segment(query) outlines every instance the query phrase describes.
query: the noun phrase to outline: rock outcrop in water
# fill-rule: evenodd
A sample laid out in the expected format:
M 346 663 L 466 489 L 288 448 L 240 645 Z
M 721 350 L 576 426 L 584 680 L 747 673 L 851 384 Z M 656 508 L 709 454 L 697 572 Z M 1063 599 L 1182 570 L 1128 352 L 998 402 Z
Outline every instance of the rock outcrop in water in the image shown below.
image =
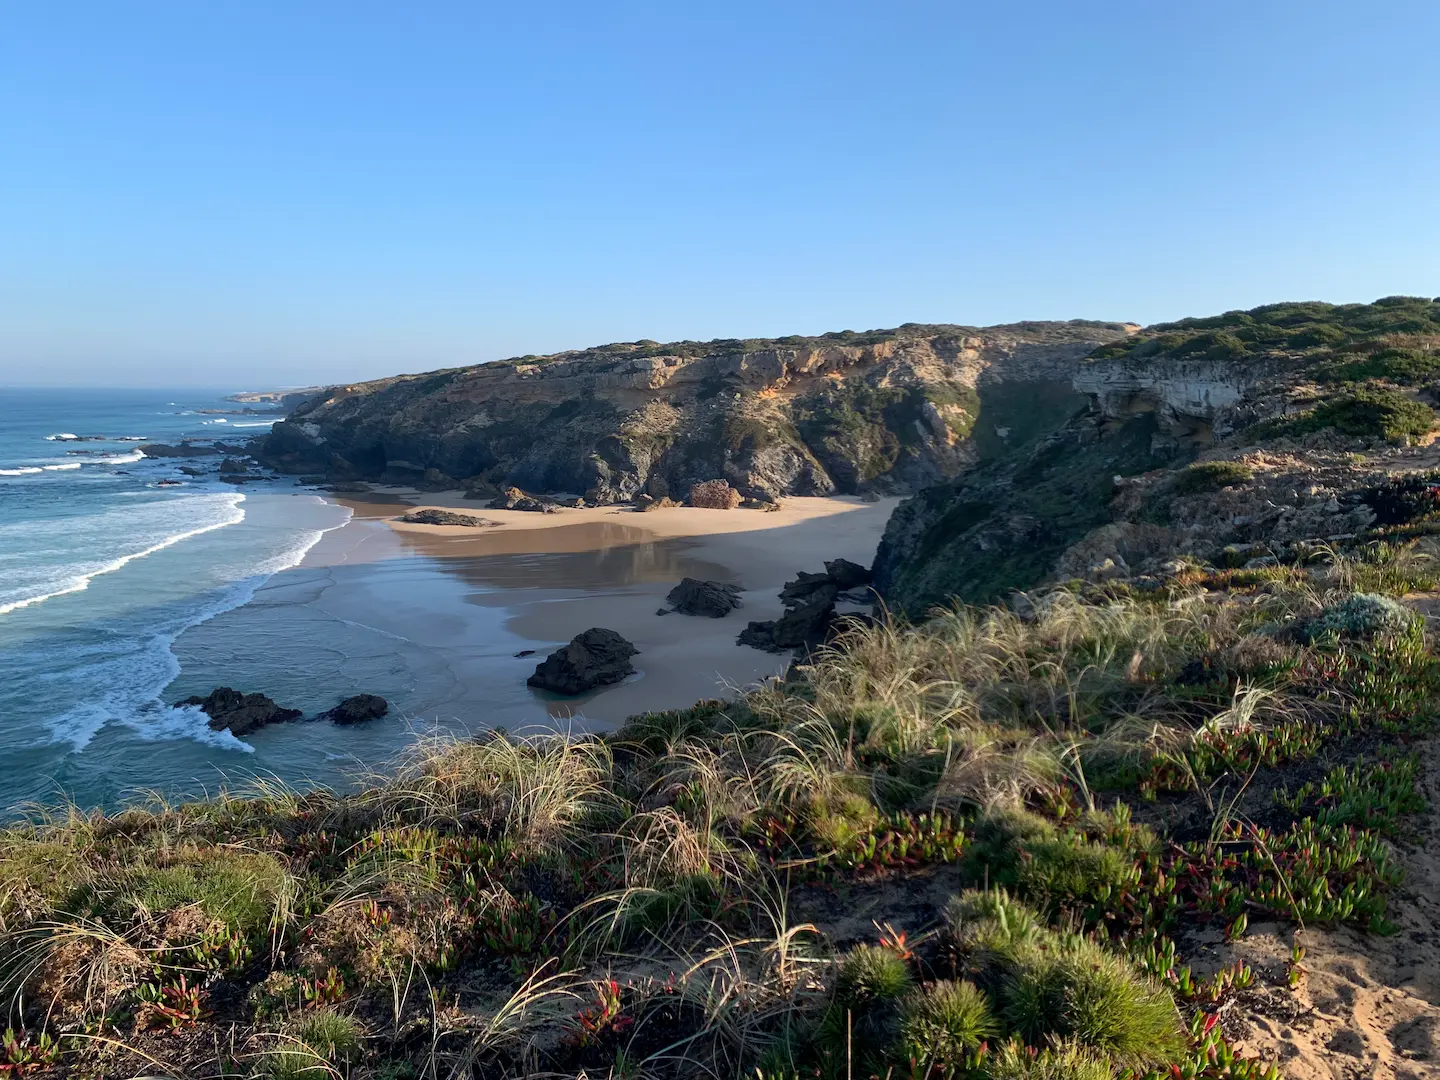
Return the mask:
M 245 694 L 228 687 L 220 687 L 203 697 L 193 696 L 175 703 L 176 708 L 191 706 L 199 707 L 209 718 L 208 726 L 215 730 L 228 730 L 237 737 L 246 735 L 264 726 L 298 720 L 303 716 L 302 711 L 279 706 L 271 698 L 259 693 Z
M 744 497 L 772 500 L 783 495 L 912 491 L 963 472 L 1007 440 L 997 430 L 1024 430 L 1058 408 L 1071 411 L 1085 402 L 1069 384 L 1078 364 L 1098 345 L 1123 338 L 1130 330 L 1123 324 L 1075 321 L 984 328 L 908 325 L 895 330 L 768 340 L 622 344 L 331 388 L 301 405 L 262 441 L 261 459 L 287 472 L 325 473 L 332 482 L 375 480 L 424 486 L 431 478 L 479 492 L 514 487 L 528 493 L 579 493 L 589 505 L 628 502 L 639 496 L 682 498 L 698 483 L 723 478 Z M 997 398 L 990 391 L 1002 383 L 1029 387 Z
M 619 682 L 635 671 L 630 659 L 640 652 L 631 643 L 614 631 L 602 628 L 592 628 L 575 637 L 569 644 L 553 653 L 537 666 L 535 672 L 527 681 L 529 686 L 565 695 L 576 695 L 600 686 Z
M 360 694 L 346 698 L 336 706 L 319 714 L 317 720 L 327 720 L 343 727 L 384 717 L 389 713 L 389 703 L 382 697 L 371 694 Z

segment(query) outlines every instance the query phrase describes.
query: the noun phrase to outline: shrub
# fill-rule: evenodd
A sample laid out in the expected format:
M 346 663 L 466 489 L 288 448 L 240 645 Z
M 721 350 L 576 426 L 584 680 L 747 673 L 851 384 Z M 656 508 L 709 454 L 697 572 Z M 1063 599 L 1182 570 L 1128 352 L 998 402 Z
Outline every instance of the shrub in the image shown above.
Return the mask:
M 1360 382 L 1372 379 L 1384 379 L 1404 385 L 1417 385 L 1428 381 L 1440 373 L 1440 354 L 1420 349 L 1398 348 L 1386 348 L 1371 354 L 1325 365 L 1317 374 L 1321 382 Z
M 1332 427 L 1344 434 L 1355 436 L 1381 437 L 1393 441 L 1415 441 L 1435 427 L 1435 413 L 1430 407 L 1398 391 L 1384 387 L 1364 387 L 1327 401 L 1306 413 L 1270 427 L 1264 434 L 1299 435 Z
M 1440 508 L 1440 474 L 1431 472 L 1390 478 L 1384 483 L 1368 489 L 1363 496 L 1364 501 L 1375 514 L 1375 524 L 1380 526 L 1401 525 L 1423 518 Z
M 1195 462 L 1179 472 L 1172 483 L 1172 491 L 1177 494 L 1195 494 L 1217 491 L 1224 488 L 1249 481 L 1253 475 L 1252 470 L 1242 462 L 1234 461 Z
M 1398 634 L 1409 630 L 1417 624 L 1419 616 L 1403 604 L 1386 596 L 1357 592 L 1324 609 L 1319 616 L 1301 623 L 1296 632 L 1306 643 L 1326 637 L 1364 638 L 1382 634 Z
M 987 996 L 971 982 L 942 980 L 908 997 L 902 1002 L 900 1026 L 902 1054 L 916 1061 L 942 1067 L 962 1067 L 967 1054 L 1001 1033 Z

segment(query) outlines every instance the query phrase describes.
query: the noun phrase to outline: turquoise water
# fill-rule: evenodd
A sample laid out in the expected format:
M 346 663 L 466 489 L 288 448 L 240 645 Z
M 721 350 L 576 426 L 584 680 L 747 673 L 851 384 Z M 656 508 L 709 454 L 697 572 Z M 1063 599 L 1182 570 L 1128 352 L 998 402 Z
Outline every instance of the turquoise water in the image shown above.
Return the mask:
M 295 565 L 324 532 L 343 524 L 349 512 L 293 490 L 282 496 L 182 475 L 180 460 L 142 460 L 134 440 L 173 441 L 182 437 L 243 439 L 269 427 L 264 418 L 204 416 L 197 409 L 228 407 L 216 392 L 0 389 L 0 788 L 5 808 L 67 794 L 86 804 L 109 801 L 135 786 L 169 787 L 213 774 L 216 762 L 242 759 L 253 751 L 229 734 L 210 731 L 197 710 L 171 710 L 164 694 L 181 669 L 172 647 L 182 633 L 243 604 L 276 572 Z M 66 435 L 105 436 L 102 440 L 71 441 Z M 181 479 L 183 486 L 158 486 L 165 479 Z

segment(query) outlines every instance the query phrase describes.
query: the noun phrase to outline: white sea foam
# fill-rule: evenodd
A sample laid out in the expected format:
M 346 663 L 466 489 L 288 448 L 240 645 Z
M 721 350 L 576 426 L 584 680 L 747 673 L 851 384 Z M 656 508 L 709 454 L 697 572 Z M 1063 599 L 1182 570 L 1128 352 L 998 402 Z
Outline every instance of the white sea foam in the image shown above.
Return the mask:
M 47 465 L 41 467 L 43 471 L 64 471 L 75 470 L 81 468 L 82 462 L 72 462 L 68 463 Z
M 144 459 L 145 455 L 138 450 L 123 454 L 109 455 L 94 458 L 90 463 L 99 464 L 123 464 L 136 462 Z
M 29 475 L 39 473 L 43 471 L 42 467 L 22 467 L 11 469 L 0 469 L 0 476 L 7 476 L 11 477 Z
M 64 432 L 50 435 L 45 437 L 47 441 L 76 441 L 81 438 L 75 433 Z
M 274 574 L 298 565 L 308 552 L 329 529 L 313 529 L 299 533 L 289 548 L 256 564 L 246 576 L 223 589 L 172 632 L 154 636 L 147 645 L 145 658 L 133 657 L 129 666 L 131 684 L 140 691 L 127 694 L 125 701 L 110 701 L 109 718 L 120 722 L 149 742 L 186 738 L 217 747 L 253 753 L 253 747 L 228 731 L 215 731 L 208 726 L 208 717 L 195 707 L 171 708 L 158 697 L 181 671 L 172 647 L 179 634 L 247 603 Z M 83 710 L 74 710 L 50 723 L 58 741 L 68 741 L 79 750 L 100 730 L 94 723 L 94 716 Z M 349 520 L 350 514 L 331 528 L 337 528 Z
M 277 421 L 266 421 L 262 422 L 233 422 L 231 426 L 238 428 L 272 427 Z
M 181 503 L 181 513 L 194 520 L 187 512 L 192 505 L 206 499 L 205 507 L 220 515 L 215 520 L 163 536 L 141 549 L 123 554 L 103 562 L 52 567 L 49 581 L 28 587 L 41 590 L 29 595 L 17 595 L 26 590 L 26 585 L 5 589 L 5 578 L 0 576 L 0 616 L 58 597 L 84 591 L 96 577 L 117 571 L 137 559 L 144 558 L 190 538 L 238 523 L 245 515 L 239 504 L 244 500 L 243 492 L 201 496 Z M 5 527 L 3 535 L 12 541 L 18 534 L 33 531 L 36 525 L 52 530 L 55 523 L 42 522 Z M 100 536 L 124 535 L 104 529 L 108 519 L 116 517 L 116 512 L 99 516 L 101 527 L 98 531 Z M 143 527 L 143 518 L 131 528 Z M 202 507 L 196 506 L 197 516 Z

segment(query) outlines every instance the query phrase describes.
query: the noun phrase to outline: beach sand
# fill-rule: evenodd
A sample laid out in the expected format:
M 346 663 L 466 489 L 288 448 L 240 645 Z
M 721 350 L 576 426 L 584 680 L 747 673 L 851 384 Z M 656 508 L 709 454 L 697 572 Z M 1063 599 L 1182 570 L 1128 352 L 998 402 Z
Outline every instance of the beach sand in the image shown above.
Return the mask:
M 411 643 L 433 642 L 446 650 L 444 693 L 418 693 L 412 711 L 492 725 L 483 717 L 494 716 L 512 730 L 528 728 L 519 712 L 537 723 L 561 718 L 578 729 L 612 727 L 635 713 L 688 706 L 697 700 L 723 696 L 783 671 L 790 658 L 735 645 L 735 637 L 749 620 L 774 618 L 782 611 L 777 592 L 799 570 L 819 571 L 824 560 L 842 557 L 868 565 L 896 499 L 868 503 L 854 498 L 791 498 L 776 512 L 671 508 L 643 513 L 616 506 L 564 510 L 551 514 L 486 510 L 454 493 L 438 494 L 379 488 L 374 495 L 329 497 L 352 508 L 354 518 L 311 550 L 306 567 L 332 573 L 322 596 L 326 611 Z M 526 689 L 523 682 L 548 652 L 595 625 L 615 630 L 638 647 L 637 674 L 621 684 L 573 699 Z M 736 583 L 744 589 L 741 608 L 723 619 L 656 614 L 669 590 L 685 575 Z M 415 525 L 396 520 L 414 507 L 458 509 L 500 524 L 485 528 Z M 410 571 L 395 588 L 396 564 L 417 558 L 444 571 L 437 580 Z M 495 641 L 497 622 L 507 640 Z

